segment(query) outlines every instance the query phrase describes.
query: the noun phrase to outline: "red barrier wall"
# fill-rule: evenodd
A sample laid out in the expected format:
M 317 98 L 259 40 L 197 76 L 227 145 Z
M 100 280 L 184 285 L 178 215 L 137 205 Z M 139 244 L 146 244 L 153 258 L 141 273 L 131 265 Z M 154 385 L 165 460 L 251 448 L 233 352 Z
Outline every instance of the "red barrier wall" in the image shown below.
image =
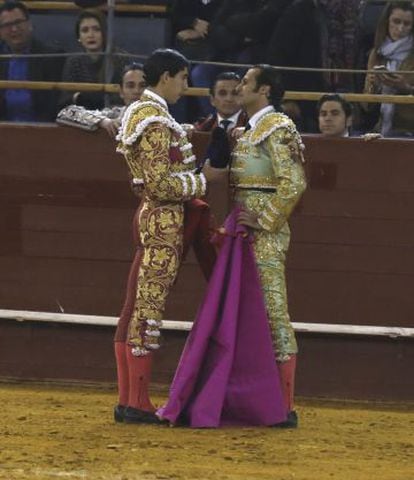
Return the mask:
M 104 132 L 90 133 L 53 125 L 30 126 L 2 124 L 0 150 L 0 309 L 11 309 L 90 314 L 117 315 L 120 311 L 130 261 L 133 254 L 130 226 L 137 201 L 129 190 L 126 166 L 122 157 L 114 152 L 115 145 Z M 413 326 L 414 297 L 411 293 L 414 273 L 414 142 L 399 140 L 324 139 L 308 135 L 305 139 L 309 188 L 292 218 L 292 244 L 288 262 L 288 284 L 292 321 L 303 322 L 396 326 Z M 399 340 L 302 334 L 299 338 L 302 354 L 298 375 L 298 389 L 301 394 L 361 397 L 412 398 L 414 386 L 408 382 L 414 362 L 412 340 Z M 0 320 L 0 376 L 70 378 L 108 380 L 115 379 L 111 345 L 112 329 L 53 325 L 20 325 Z M 181 270 L 179 279 L 170 297 L 166 319 L 192 320 L 206 284 L 191 254 Z M 166 338 L 166 347 L 158 357 L 158 375 L 163 382 L 170 379 L 183 344 L 184 334 L 170 333 Z M 225 185 L 212 187 L 210 194 L 211 205 L 221 220 L 228 208 L 228 193 Z M 195 135 L 194 142 L 197 153 L 203 152 L 207 135 Z M 51 373 L 48 357 L 66 351 L 62 357 Z M 23 363 L 28 351 L 35 362 Z

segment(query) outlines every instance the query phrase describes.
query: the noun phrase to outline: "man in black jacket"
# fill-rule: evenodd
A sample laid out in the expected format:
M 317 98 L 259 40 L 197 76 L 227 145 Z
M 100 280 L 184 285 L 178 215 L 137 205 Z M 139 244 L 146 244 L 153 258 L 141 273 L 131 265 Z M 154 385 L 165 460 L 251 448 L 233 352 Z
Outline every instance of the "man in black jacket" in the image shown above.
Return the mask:
M 263 60 L 263 53 L 277 22 L 285 9 L 293 0 L 224 0 L 222 4 L 210 26 L 210 36 L 217 60 L 258 63 Z
M 172 28 L 173 40 L 173 45 L 191 60 L 210 60 L 212 54 L 210 45 L 209 32 L 210 24 L 215 15 L 223 2 L 223 0 L 172 0 L 170 10 L 170 16 Z
M 0 8 L 0 34 L 2 42 L 0 49 L 1 54 L 13 54 L 17 57 L 0 59 L 0 79 L 4 80 L 25 81 L 59 81 L 61 77 L 63 58 L 46 56 L 30 58 L 19 55 L 36 54 L 46 55 L 57 52 L 41 43 L 33 37 L 32 26 L 26 6 L 18 1 L 11 1 L 3 4 Z M 35 121 L 54 121 L 57 111 L 57 97 L 56 92 L 41 90 L 7 89 L 0 91 L 0 120 L 28 122 Z
M 275 66 L 316 68 L 329 67 L 328 48 L 328 29 L 326 13 L 324 6 L 327 0 L 295 0 L 285 9 L 274 30 L 268 44 L 266 61 L 270 64 Z M 286 90 L 301 91 L 324 91 L 330 88 L 328 75 L 319 72 L 310 72 L 287 70 L 283 72 L 283 83 Z M 316 115 L 315 102 L 301 102 L 300 106 L 304 120 L 306 131 L 316 131 L 317 126 L 315 121 Z
M 228 71 L 220 73 L 214 80 L 210 87 L 210 102 L 215 111 L 206 117 L 199 120 L 194 124 L 196 131 L 212 132 L 215 128 L 221 128 L 228 132 L 236 127 L 244 127 L 247 122 L 247 117 L 246 113 L 242 111 L 239 102 L 237 88 L 240 82 L 240 77 L 236 73 Z

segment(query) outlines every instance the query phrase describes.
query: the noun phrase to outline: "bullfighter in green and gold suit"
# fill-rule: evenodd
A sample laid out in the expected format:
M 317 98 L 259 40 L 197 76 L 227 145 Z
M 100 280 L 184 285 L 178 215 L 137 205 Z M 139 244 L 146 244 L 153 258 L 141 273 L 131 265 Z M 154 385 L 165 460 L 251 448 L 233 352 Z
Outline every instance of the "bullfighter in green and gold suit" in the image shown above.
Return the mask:
M 290 414 L 287 421 L 283 426 L 297 426 L 297 418 L 293 408 L 294 377 L 297 349 L 294 332 L 289 318 L 285 276 L 285 259 L 291 236 L 287 220 L 306 187 L 306 183 L 303 165 L 303 144 L 292 120 L 278 110 L 283 94 L 283 90 L 277 73 L 270 67 L 261 65 L 249 69 L 239 87 L 241 102 L 249 116 L 248 126 L 237 142 L 233 155 L 231 170 L 231 183 L 234 189 L 235 201 L 242 205 L 243 210 L 239 217 L 239 222 L 252 228 L 254 239 L 254 250 L 259 272 L 277 361 L 286 405 Z

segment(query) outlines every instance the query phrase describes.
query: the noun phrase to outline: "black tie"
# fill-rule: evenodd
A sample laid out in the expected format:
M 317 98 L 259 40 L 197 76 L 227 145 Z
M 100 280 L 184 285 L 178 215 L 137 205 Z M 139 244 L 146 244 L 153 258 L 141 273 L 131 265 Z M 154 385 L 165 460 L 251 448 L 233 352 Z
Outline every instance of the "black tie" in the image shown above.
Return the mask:
M 220 123 L 221 127 L 225 130 L 223 131 L 227 131 L 227 130 L 229 126 L 232 122 L 229 120 L 224 119 L 220 121 Z
M 247 123 L 245 127 L 245 131 L 247 131 L 251 129 L 252 128 L 250 123 Z

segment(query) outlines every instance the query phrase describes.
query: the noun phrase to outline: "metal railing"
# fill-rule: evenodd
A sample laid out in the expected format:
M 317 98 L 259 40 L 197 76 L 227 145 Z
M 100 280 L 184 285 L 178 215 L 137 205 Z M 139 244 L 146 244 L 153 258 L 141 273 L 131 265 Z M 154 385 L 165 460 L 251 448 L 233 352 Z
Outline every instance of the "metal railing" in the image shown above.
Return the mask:
M 0 89 L 20 89 L 43 90 L 76 91 L 119 93 L 119 85 L 115 84 L 79 83 L 57 82 L 43 82 L 21 81 L 12 81 L 0 80 Z M 379 103 L 414 104 L 414 95 L 393 95 L 371 94 L 345 93 L 341 95 L 350 102 Z M 289 100 L 301 100 L 316 101 L 323 95 L 330 92 L 289 91 L 285 93 L 284 99 Z M 206 88 L 199 88 L 191 87 L 184 93 L 188 96 L 208 96 L 210 91 Z
M 27 7 L 31 11 L 53 10 L 62 11 L 66 11 L 81 10 L 74 2 L 64 1 L 43 1 L 27 0 L 23 2 Z M 164 14 L 168 11 L 165 5 L 155 5 L 145 4 L 141 5 L 119 4 L 115 3 L 114 8 L 115 12 L 149 14 Z M 108 10 L 108 5 L 99 8 L 104 10 Z M 4 3 L 4 1 L 0 1 L 0 5 Z

